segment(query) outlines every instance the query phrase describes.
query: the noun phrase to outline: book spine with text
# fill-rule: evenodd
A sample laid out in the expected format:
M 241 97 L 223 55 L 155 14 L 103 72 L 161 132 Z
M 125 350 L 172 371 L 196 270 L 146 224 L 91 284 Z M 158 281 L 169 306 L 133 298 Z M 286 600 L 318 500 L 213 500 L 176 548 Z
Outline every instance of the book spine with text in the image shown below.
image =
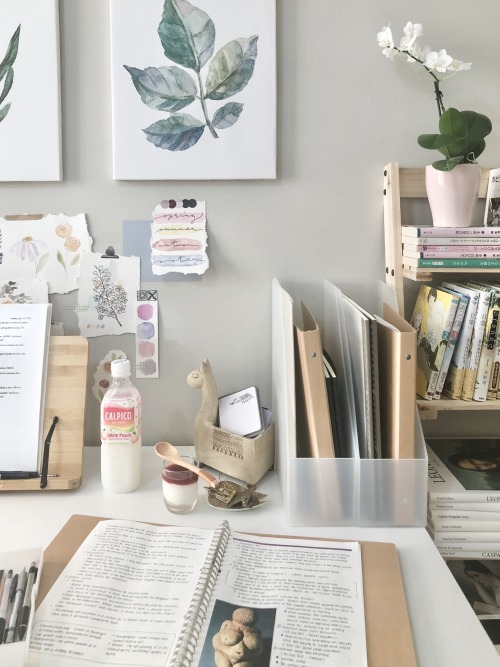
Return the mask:
M 500 228 L 482 226 L 462 227 L 445 227 L 423 226 L 402 225 L 402 231 L 403 235 L 415 237 L 446 237 L 491 236 L 500 236 Z
M 429 520 L 429 525 L 434 532 L 439 531 L 444 531 L 448 532 L 453 531 L 466 531 L 470 532 L 485 531 L 500 531 L 500 520 L 469 520 L 465 521 L 453 519 L 438 519 L 434 520 Z M 499 543 L 500 541 L 500 532 L 499 534 Z
M 500 559 L 500 547 L 494 548 L 497 546 L 493 543 L 491 544 L 485 543 L 471 543 L 467 545 L 467 550 L 462 550 L 459 545 L 453 546 L 436 545 L 436 547 L 444 559 L 454 557 L 464 559 Z
M 451 361 L 449 371 L 446 377 L 443 390 L 443 394 L 452 399 L 460 399 L 465 375 L 465 370 L 467 366 L 470 353 L 471 342 L 475 324 L 480 295 L 478 291 L 469 289 L 463 285 L 455 283 L 443 282 L 442 286 L 457 292 L 468 297 L 469 301 L 460 333 Z
M 473 396 L 473 400 L 478 401 L 487 401 L 491 374 L 492 373 L 499 320 L 500 308 L 495 299 L 496 293 L 492 290 L 490 307 L 488 311 L 487 319 L 482 344 L 475 384 Z
M 439 399 L 442 393 L 450 365 L 454 350 L 455 350 L 460 331 L 463 323 L 469 299 L 464 295 L 460 295 L 460 301 L 455 316 L 447 345 L 439 373 L 435 392 L 433 398 L 435 399 Z
M 474 514 L 478 512 L 498 513 L 500 519 L 500 502 L 495 503 L 479 502 L 475 503 L 471 502 L 454 502 L 430 501 L 428 504 L 429 511 L 439 510 L 441 512 L 470 512 Z
M 420 259 L 420 258 L 443 259 L 470 259 L 493 258 L 500 258 L 500 251 L 462 251 L 456 248 L 448 251 L 431 251 L 427 250 L 423 251 L 415 251 L 403 248 L 403 258 Z
M 406 236 L 403 228 L 402 239 L 403 245 L 410 245 L 412 250 L 417 246 L 425 246 L 425 249 L 433 250 L 443 246 L 459 246 L 460 249 L 470 247 L 482 247 L 490 249 L 494 249 L 500 246 L 500 235 L 489 237 L 479 236 L 457 237 L 418 237 Z
M 500 534 L 496 531 L 462 531 L 450 532 L 434 532 L 433 536 L 433 540 L 436 545 L 455 545 L 465 548 L 468 543 L 492 544 L 492 548 L 500 548 Z
M 473 521 L 500 521 L 500 512 L 480 511 L 471 510 L 443 511 L 430 508 L 428 511 L 428 518 L 432 521 L 442 520 Z M 499 542 L 500 540 L 500 533 L 499 535 Z
M 417 252 L 431 252 L 454 253 L 462 253 L 471 252 L 475 253 L 492 252 L 500 253 L 500 238 L 494 240 L 494 244 L 484 244 L 484 242 L 476 245 L 454 244 L 447 245 L 435 244 L 415 244 L 404 241 L 402 245 L 403 249 L 403 255 L 406 251 Z
M 480 296 L 475 321 L 472 337 L 468 364 L 465 369 L 464 380 L 461 396 L 461 400 L 472 400 L 479 363 L 489 308 L 490 306 L 490 294 L 487 292 L 479 292 Z
M 500 258 L 495 258 L 491 259 L 485 258 L 481 259 L 477 258 L 473 259 L 451 259 L 434 259 L 422 258 L 420 259 L 403 257 L 403 264 L 411 268 L 475 268 L 482 269 L 495 268 L 500 268 Z

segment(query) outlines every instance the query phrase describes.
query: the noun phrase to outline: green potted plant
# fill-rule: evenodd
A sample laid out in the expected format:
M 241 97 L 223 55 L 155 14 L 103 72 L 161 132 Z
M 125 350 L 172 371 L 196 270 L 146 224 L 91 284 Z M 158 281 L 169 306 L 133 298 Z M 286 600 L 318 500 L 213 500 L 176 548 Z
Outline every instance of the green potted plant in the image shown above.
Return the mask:
M 453 58 L 443 49 L 436 51 L 422 48 L 418 41 L 423 34 L 422 25 L 408 22 L 404 28 L 404 34 L 398 47 L 394 44 L 391 28 L 387 25 L 377 35 L 378 44 L 383 48 L 383 54 L 391 60 L 401 55 L 406 55 L 408 61 L 420 64 L 433 79 L 434 91 L 439 116 L 438 133 L 418 135 L 418 143 L 423 148 L 439 151 L 444 157 L 426 167 L 426 189 L 435 226 L 470 226 L 479 191 L 480 177 L 480 168 L 476 160 L 485 148 L 485 137 L 492 131 L 492 124 L 488 117 L 480 113 L 469 110 L 460 111 L 452 107 L 445 109 L 443 101 L 443 96 L 440 86 L 441 82 L 460 71 L 471 69 L 471 63 L 466 63 Z

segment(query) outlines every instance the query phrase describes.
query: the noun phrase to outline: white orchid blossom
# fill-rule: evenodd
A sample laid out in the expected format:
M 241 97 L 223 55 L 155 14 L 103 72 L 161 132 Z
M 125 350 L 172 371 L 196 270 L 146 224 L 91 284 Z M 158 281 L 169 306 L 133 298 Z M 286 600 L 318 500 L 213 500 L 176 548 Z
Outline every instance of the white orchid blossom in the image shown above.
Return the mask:
M 441 73 L 445 73 L 453 61 L 452 57 L 448 55 L 445 49 L 441 49 L 439 52 L 431 51 L 427 54 L 425 61 L 425 66 L 429 71 L 435 70 Z
M 381 32 L 377 33 L 378 44 L 383 49 L 382 54 L 393 61 L 399 55 L 407 55 L 407 62 L 421 64 L 434 80 L 434 89 L 440 115 L 445 110 L 442 101 L 442 93 L 439 86 L 441 81 L 461 71 L 471 69 L 471 64 L 456 59 L 449 55 L 445 49 L 437 51 L 432 50 L 428 47 L 421 47 L 417 40 L 423 35 L 423 28 L 421 24 L 408 21 L 403 30 L 403 36 L 398 47 L 394 43 L 391 26 L 384 26 Z

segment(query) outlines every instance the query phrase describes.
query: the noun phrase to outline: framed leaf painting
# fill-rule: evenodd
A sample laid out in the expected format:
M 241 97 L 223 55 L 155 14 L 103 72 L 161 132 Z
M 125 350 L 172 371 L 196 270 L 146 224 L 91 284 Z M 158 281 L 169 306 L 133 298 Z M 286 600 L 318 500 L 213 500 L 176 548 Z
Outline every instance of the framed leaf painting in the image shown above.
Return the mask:
M 0 181 L 56 181 L 62 179 L 61 152 L 60 74 L 59 59 L 59 21 L 57 0 L 1 0 L 0 5 Z
M 276 11 L 274 0 L 111 0 L 112 103 L 113 117 L 113 166 L 115 179 L 153 180 L 232 179 L 270 179 L 276 177 Z

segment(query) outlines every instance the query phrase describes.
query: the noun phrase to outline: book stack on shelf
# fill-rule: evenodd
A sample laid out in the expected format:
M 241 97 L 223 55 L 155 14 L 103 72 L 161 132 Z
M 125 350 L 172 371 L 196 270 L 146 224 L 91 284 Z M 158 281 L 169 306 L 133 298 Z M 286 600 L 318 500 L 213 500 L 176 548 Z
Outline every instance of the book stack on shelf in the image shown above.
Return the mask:
M 479 558 L 500 559 L 500 438 L 431 438 L 426 441 L 429 462 L 428 475 L 428 518 L 427 529 L 443 558 Z
M 479 226 L 469 227 L 443 227 L 402 225 L 402 245 L 403 267 L 411 269 L 427 268 L 431 270 L 440 269 L 476 269 L 480 270 L 500 268 L 500 227 Z
M 461 399 L 467 401 L 484 401 L 500 399 L 500 328 L 499 324 L 500 310 L 500 284 L 477 281 L 457 282 L 446 281 L 437 287 L 421 285 L 410 321 L 417 331 L 417 374 L 416 391 L 419 396 L 428 400 L 438 399 L 442 396 L 453 399 Z

